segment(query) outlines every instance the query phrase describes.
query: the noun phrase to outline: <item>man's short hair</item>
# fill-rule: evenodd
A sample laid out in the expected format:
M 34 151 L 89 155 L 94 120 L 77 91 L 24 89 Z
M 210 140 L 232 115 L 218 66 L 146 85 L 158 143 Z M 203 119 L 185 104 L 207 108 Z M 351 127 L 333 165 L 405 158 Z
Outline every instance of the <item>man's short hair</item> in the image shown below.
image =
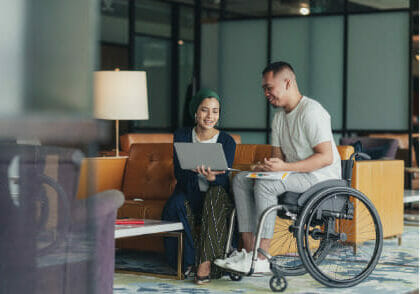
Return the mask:
M 293 74 L 295 73 L 293 68 L 289 63 L 281 61 L 279 61 L 271 63 L 263 70 L 262 75 L 265 75 L 266 73 L 273 72 L 273 76 L 282 71 L 285 69 L 289 69 Z

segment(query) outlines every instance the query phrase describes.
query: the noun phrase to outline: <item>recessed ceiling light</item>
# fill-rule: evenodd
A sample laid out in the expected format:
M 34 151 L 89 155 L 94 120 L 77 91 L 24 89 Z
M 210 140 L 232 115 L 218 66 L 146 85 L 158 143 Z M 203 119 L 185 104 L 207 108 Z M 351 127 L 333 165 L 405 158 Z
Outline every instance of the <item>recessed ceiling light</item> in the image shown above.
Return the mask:
M 310 9 L 306 7 L 301 7 L 299 10 L 300 14 L 303 15 L 309 15 L 310 13 Z

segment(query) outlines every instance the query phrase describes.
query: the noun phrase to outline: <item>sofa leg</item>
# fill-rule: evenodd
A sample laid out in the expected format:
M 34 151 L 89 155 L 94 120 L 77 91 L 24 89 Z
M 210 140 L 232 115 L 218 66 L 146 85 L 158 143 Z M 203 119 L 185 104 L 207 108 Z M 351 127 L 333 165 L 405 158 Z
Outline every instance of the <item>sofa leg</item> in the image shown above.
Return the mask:
M 398 236 L 397 234 L 398 242 L 398 246 L 401 246 L 402 244 L 402 236 L 400 233 Z

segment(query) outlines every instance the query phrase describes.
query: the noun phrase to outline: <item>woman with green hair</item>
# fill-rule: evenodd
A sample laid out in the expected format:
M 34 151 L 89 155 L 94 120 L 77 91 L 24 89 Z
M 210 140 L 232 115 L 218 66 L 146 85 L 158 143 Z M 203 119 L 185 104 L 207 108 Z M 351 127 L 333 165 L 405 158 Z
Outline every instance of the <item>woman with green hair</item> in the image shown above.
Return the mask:
M 196 272 L 195 281 L 198 285 L 210 282 L 210 278 L 220 278 L 222 273 L 216 266 L 211 265 L 215 259 L 223 257 L 228 233 L 228 217 L 233 207 L 233 203 L 229 193 L 229 180 L 228 173 L 223 171 L 213 171 L 207 167 L 201 166 L 194 170 L 181 170 L 176 153 L 174 151 L 174 172 L 177 182 L 174 192 L 164 207 L 162 215 L 162 220 L 182 222 L 185 234 L 184 243 L 183 268 L 187 275 L 195 266 Z M 229 166 L 232 167 L 235 153 L 236 145 L 232 137 L 226 133 L 217 129 L 216 126 L 219 120 L 221 107 L 221 100 L 218 94 L 208 89 L 201 89 L 191 100 L 189 110 L 195 121 L 195 126 L 178 129 L 174 134 L 174 142 L 211 143 L 221 143 Z M 177 263 L 177 240 L 173 238 L 165 238 L 165 249 L 168 262 L 175 267 Z M 200 233 L 196 232 L 197 225 L 200 225 Z

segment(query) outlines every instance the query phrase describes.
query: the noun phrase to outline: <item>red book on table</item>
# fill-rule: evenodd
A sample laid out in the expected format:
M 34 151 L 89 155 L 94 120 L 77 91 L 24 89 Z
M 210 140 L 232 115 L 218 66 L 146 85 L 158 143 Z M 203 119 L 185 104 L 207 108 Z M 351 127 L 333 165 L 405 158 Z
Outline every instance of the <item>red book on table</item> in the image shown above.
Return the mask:
M 117 219 L 116 221 L 116 225 L 121 225 L 138 224 L 144 224 L 144 220 L 140 219 Z

